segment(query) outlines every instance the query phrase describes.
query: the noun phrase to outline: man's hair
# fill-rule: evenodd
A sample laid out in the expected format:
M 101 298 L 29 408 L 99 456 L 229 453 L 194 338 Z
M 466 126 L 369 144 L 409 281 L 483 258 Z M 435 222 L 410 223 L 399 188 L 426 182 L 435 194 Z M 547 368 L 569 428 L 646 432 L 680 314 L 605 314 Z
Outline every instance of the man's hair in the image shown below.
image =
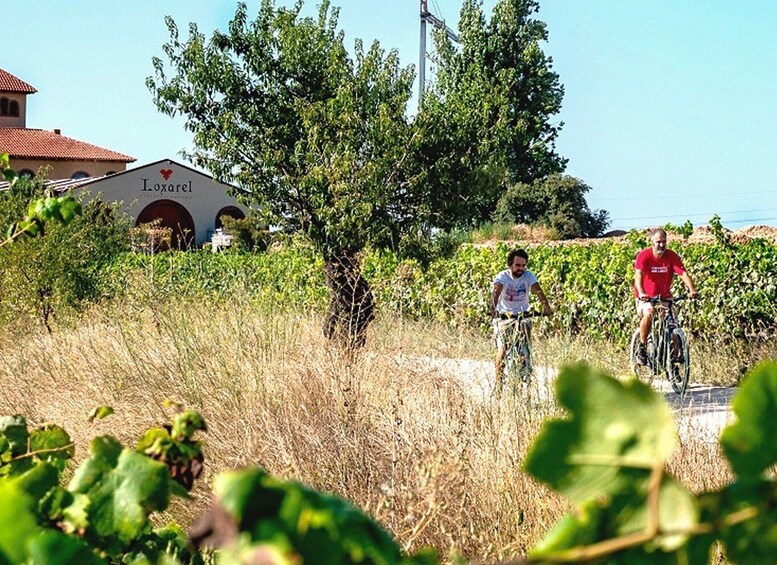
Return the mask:
M 507 266 L 511 265 L 515 258 L 516 257 L 520 257 L 524 259 L 528 262 L 529 258 L 527 252 L 523 249 L 517 249 L 510 252 L 507 256 Z
M 660 227 L 656 227 L 658 228 L 653 228 L 650 232 L 649 239 L 653 240 L 652 239 L 655 235 L 660 234 L 666 236 L 666 232 L 664 228 Z

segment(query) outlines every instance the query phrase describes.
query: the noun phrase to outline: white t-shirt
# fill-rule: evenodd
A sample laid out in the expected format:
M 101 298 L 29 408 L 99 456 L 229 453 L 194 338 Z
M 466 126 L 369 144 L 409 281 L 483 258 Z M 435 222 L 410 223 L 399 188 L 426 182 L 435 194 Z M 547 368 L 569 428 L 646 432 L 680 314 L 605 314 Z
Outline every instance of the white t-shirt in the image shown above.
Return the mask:
M 496 276 L 494 283 L 502 285 L 503 289 L 500 295 L 496 308 L 499 314 L 509 312 L 514 313 L 527 311 L 529 308 L 529 295 L 531 286 L 538 281 L 536 277 L 531 271 L 526 270 L 522 276 L 518 278 L 513 278 L 510 269 L 505 269 Z

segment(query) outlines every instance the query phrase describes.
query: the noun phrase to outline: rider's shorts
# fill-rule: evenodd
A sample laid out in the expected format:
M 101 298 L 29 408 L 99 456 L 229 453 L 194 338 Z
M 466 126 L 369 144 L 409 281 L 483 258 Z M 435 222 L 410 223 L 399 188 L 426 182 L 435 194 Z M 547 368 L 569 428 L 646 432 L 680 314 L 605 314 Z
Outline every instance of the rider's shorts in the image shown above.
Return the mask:
M 649 311 L 651 308 L 655 310 L 657 305 L 647 301 L 643 301 L 636 297 L 635 301 L 637 313 L 639 317 L 643 317 L 647 311 Z M 665 302 L 659 303 L 663 305 L 669 304 Z
M 526 330 L 530 330 L 532 326 L 531 319 L 525 319 L 520 320 L 514 319 L 506 319 L 496 318 L 492 320 L 494 337 L 497 348 L 503 348 L 506 341 L 505 338 L 509 332 L 514 331 L 518 323 L 523 323 Z

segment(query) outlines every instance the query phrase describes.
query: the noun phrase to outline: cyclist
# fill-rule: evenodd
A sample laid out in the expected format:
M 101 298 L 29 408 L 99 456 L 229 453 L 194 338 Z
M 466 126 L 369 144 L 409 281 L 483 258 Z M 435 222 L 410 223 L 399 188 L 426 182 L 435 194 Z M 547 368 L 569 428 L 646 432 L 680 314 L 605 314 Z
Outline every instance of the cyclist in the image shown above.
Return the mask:
M 648 302 L 653 297 L 671 298 L 671 285 L 675 275 L 679 276 L 687 288 L 691 298 L 696 298 L 698 294 L 691 278 L 678 254 L 666 248 L 667 238 L 665 230 L 661 228 L 657 228 L 652 231 L 650 236 L 651 246 L 639 252 L 635 261 L 634 291 L 636 299 L 637 312 L 640 317 L 640 343 L 637 355 L 637 362 L 643 365 L 647 365 L 647 355 L 646 344 L 654 313 L 654 305 Z
M 507 268 L 499 273 L 494 279 L 492 292 L 489 298 L 489 312 L 493 320 L 494 332 L 497 348 L 495 364 L 497 385 L 501 383 L 506 351 L 505 332 L 512 322 L 508 320 L 501 320 L 497 315 L 509 313 L 515 314 L 528 311 L 529 307 L 529 294 L 535 294 L 543 305 L 543 314 L 551 316 L 553 312 L 547 299 L 535 275 L 527 269 L 528 255 L 524 249 L 518 249 L 510 252 L 507 256 Z M 530 338 L 531 322 L 527 319 L 522 322 L 526 324 L 527 334 Z

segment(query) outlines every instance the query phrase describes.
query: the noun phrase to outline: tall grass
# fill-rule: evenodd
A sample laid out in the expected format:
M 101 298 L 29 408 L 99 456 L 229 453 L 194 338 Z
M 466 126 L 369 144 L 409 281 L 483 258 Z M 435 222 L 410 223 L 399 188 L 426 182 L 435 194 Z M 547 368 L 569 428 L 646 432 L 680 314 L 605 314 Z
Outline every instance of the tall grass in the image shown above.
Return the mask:
M 186 524 L 207 505 L 209 480 L 222 469 L 259 464 L 273 473 L 346 497 L 383 523 L 409 549 L 431 544 L 444 556 L 458 553 L 478 561 L 521 557 L 568 509 L 565 501 L 521 473 L 521 462 L 545 418 L 559 413 L 553 402 L 525 402 L 507 393 L 496 399 L 490 393 L 492 348 L 486 337 L 386 316 L 372 326 L 367 350 L 348 356 L 330 348 L 321 335 L 319 314 L 271 309 L 239 297 L 227 302 L 169 302 L 148 307 L 114 305 L 94 308 L 82 324 L 47 335 L 0 336 L 0 414 L 24 413 L 32 423 L 55 421 L 70 431 L 79 447 L 96 435 L 109 433 L 132 445 L 142 430 L 164 419 L 163 400 L 169 397 L 201 411 L 208 422 L 205 478 L 194 494 L 194 504 L 176 504 L 170 516 Z M 728 476 L 714 445 L 701 440 L 684 440 L 671 466 L 696 491 L 718 485 Z M 599 366 L 619 362 L 617 353 L 605 353 L 571 340 L 537 341 L 536 365 L 549 366 L 583 356 Z M 86 415 L 101 403 L 113 406 L 117 415 L 87 426 Z

